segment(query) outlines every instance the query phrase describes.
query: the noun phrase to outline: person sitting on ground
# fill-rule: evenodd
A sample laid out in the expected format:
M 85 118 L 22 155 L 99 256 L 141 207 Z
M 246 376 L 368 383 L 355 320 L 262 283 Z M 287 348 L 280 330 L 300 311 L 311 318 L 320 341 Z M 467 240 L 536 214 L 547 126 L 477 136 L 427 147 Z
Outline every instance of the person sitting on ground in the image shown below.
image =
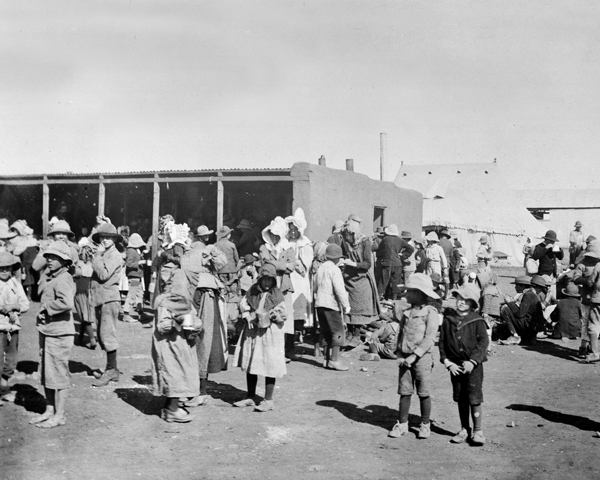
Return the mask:
M 397 357 L 395 352 L 397 344 L 397 337 L 399 329 L 399 319 L 394 313 L 391 320 L 386 322 L 365 339 L 369 349 L 369 353 L 365 353 L 360 356 L 360 360 L 365 361 L 379 361 L 381 358 L 386 359 L 396 359 Z
M 578 286 L 571 282 L 563 291 L 565 297 L 559 300 L 556 307 L 551 315 L 551 319 L 556 323 L 552 337 L 553 338 L 565 340 L 577 338 L 580 334 L 581 328 L 582 309 L 581 304 L 581 297 Z
M 531 258 L 539 261 L 538 275 L 549 275 L 556 279 L 557 273 L 557 264 L 556 260 L 562 260 L 564 256 L 564 252 L 560 247 L 557 240 L 557 234 L 552 230 L 548 230 L 543 238 L 543 242 L 537 245 L 532 253 Z
M 438 312 L 427 304 L 429 298 L 437 299 L 438 295 L 434 292 L 431 278 L 424 274 L 414 273 L 405 285 L 407 292 L 406 299 L 411 307 L 404 312 L 400 321 L 398 339 L 396 351 L 399 369 L 399 392 L 400 396 L 399 411 L 399 419 L 387 436 L 396 438 L 408 433 L 408 419 L 412 394 L 416 385 L 420 402 L 421 416 L 421 425 L 419 429 L 418 438 L 423 439 L 430 438 L 430 428 L 431 399 L 430 394 L 431 373 L 433 365 L 432 352 L 439 326 Z
M 453 443 L 462 443 L 470 439 L 474 445 L 482 445 L 486 442 L 482 432 L 482 410 L 483 396 L 482 387 L 484 374 L 483 369 L 489 344 L 489 340 L 485 321 L 477 312 L 479 305 L 479 290 L 472 284 L 467 284 L 452 293 L 457 300 L 455 309 L 447 309 L 441 329 L 439 342 L 440 360 L 450 373 L 453 393 L 453 399 L 458 405 L 461 430 L 449 440 Z M 470 415 L 473 422 L 473 430 L 471 436 Z

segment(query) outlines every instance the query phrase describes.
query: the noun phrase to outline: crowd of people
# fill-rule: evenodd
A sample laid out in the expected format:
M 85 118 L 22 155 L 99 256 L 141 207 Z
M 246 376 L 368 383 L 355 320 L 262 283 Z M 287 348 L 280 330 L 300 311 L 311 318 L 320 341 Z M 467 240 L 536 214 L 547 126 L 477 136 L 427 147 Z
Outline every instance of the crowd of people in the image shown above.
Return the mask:
M 395 438 L 407 433 L 410 399 L 415 389 L 422 409 L 418 438 L 430 437 L 430 383 L 433 347 L 438 343 L 440 359 L 450 373 L 453 400 L 458 404 L 461 429 L 450 441 L 480 445 L 486 442 L 482 432 L 483 368 L 493 339 L 507 345 L 531 345 L 541 336 L 569 339 L 581 336 L 580 355 L 585 362 L 599 361 L 598 338 L 600 331 L 600 246 L 593 237 L 582 239 L 580 221 L 570 237 L 570 267 L 563 271 L 558 267 L 564 253 L 551 229 L 538 245 L 525 244 L 527 275 L 515 277 L 515 296 L 503 295 L 491 265 L 492 250 L 488 236 L 481 236 L 476 253 L 477 265 L 469 265 L 464 247 L 445 229 L 415 236 L 393 224 L 379 228 L 373 237 L 364 234 L 362 221 L 356 214 L 335 222 L 328 240 L 314 242 L 305 235 L 308 224 L 301 207 L 290 216 L 274 218 L 260 233 L 248 218 L 214 231 L 202 224 L 194 231 L 168 214 L 160 218 L 158 231 L 146 238 L 126 227 L 115 227 L 107 217 L 98 217 L 90 235 L 76 239 L 66 219 L 53 218 L 47 240 L 38 241 L 24 220 L 0 223 L 0 403 L 15 400 L 9 384 L 17 363 L 20 316 L 29 309 L 32 297 L 40 302 L 36 317 L 40 336 L 41 380 L 48 408 L 29 422 L 45 429 L 65 425 L 69 379 L 68 360 L 77 335 L 80 347 L 100 348 L 106 353 L 106 368 L 96 370 L 93 385 L 99 388 L 118 381 L 118 320 L 153 327 L 151 351 L 154 392 L 166 399 L 160 416 L 167 422 L 190 422 L 194 417 L 190 410 L 208 402 L 208 378 L 228 367 L 230 342 L 236 344 L 232 362 L 246 374 L 247 393 L 233 406 L 265 412 L 273 409 L 276 380 L 287 374 L 287 364 L 297 359 L 295 348 L 300 340 L 313 339 L 315 355 L 329 371 L 348 371 L 340 353 L 345 349 L 362 347 L 361 361 L 397 360 L 399 368 L 399 418 L 388 435 Z M 258 376 L 266 378 L 264 399 L 256 396 Z

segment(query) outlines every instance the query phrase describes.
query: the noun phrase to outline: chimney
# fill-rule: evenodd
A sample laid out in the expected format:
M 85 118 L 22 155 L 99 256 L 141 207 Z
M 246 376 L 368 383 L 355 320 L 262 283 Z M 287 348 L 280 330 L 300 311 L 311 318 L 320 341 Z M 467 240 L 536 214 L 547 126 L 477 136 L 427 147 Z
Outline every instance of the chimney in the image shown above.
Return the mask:
M 354 171 L 354 166 L 353 159 L 346 159 L 346 170 L 349 171 Z
M 387 157 L 387 133 L 380 133 L 380 180 L 385 181 L 387 177 L 386 165 Z
M 326 167 L 326 159 L 322 154 L 321 156 L 318 160 L 318 164 L 322 166 Z

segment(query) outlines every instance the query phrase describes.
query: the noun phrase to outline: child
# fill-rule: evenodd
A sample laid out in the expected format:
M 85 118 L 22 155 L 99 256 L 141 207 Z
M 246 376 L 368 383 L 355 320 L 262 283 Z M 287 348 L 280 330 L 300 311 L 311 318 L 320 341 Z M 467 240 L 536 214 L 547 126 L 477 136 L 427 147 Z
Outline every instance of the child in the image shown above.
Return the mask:
M 47 263 L 47 271 L 41 294 L 40 309 L 37 315 L 37 324 L 40 335 L 41 369 L 41 383 L 44 387 L 46 400 L 46 409 L 44 413 L 33 418 L 29 423 L 41 428 L 50 428 L 65 425 L 66 421 L 65 411 L 68 389 L 70 385 L 70 377 L 68 365 L 70 355 L 74 342 L 75 331 L 72 313 L 76 288 L 72 277 L 68 270 L 72 262 L 70 247 L 64 241 L 54 241 L 43 254 Z
M 20 324 L 19 314 L 27 312 L 30 305 L 23 288 L 13 275 L 21 266 L 18 258 L 4 250 L 0 255 L 0 375 L 0 407 L 3 401 L 14 402 L 15 396 L 10 391 L 8 383 L 14 373 L 17 363 L 17 353 L 18 349 Z
M 128 291 L 124 306 L 123 322 L 132 323 L 138 320 L 130 315 L 131 310 L 137 312 L 139 318 L 142 312 L 143 290 L 142 284 L 143 272 L 143 266 L 146 262 L 142 257 L 141 249 L 146 247 L 146 244 L 138 233 L 133 233 L 129 239 L 127 246 L 125 260 L 125 271 L 128 282 Z
M 276 378 L 281 378 L 286 372 L 284 349 L 285 340 L 283 327 L 286 313 L 284 296 L 276 286 L 277 274 L 275 267 L 269 263 L 265 263 L 261 269 L 258 281 L 241 301 L 244 323 L 244 329 L 236 347 L 234 358 L 234 362 L 246 372 L 247 388 L 247 398 L 234 403 L 235 407 L 254 407 L 255 411 L 266 412 L 274 409 L 273 395 L 275 387 Z M 265 376 L 265 398 L 259 405 L 255 404 L 256 390 L 258 375 Z
M 84 237 L 79 241 L 79 260 L 75 272 L 74 278 L 76 286 L 76 294 L 74 304 L 75 309 L 80 321 L 79 345 L 83 346 L 84 336 L 87 332 L 89 339 L 88 348 L 94 350 L 97 345 L 94 329 L 95 323 L 95 316 L 90 305 L 90 295 L 91 279 L 93 271 L 92 262 L 93 250 L 88 238 Z
M 432 351 L 439 326 L 438 313 L 435 308 L 427 304 L 429 298 L 438 299 L 439 297 L 433 290 L 431 278 L 424 274 L 416 273 L 411 275 L 405 285 L 407 292 L 406 299 L 410 306 L 403 314 L 400 323 L 396 354 L 398 359 L 399 373 L 399 392 L 400 396 L 399 411 L 399 419 L 387 436 L 395 438 L 408 433 L 408 419 L 411 400 L 415 384 L 420 401 L 421 421 L 418 438 L 423 439 L 430 438 L 430 416 L 431 410 L 430 383 L 431 371 L 433 366 Z
M 562 339 L 564 341 L 578 337 L 580 333 L 580 327 L 582 315 L 581 301 L 578 286 L 570 282 L 562 292 L 565 297 L 559 300 L 557 305 L 551 314 L 551 319 L 556 322 L 555 329 L 552 338 Z
M 476 257 L 478 262 L 478 268 L 481 269 L 485 268 L 488 264 L 492 257 L 492 251 L 491 247 L 488 242 L 489 240 L 487 235 L 482 235 L 479 241 L 480 245 L 479 245 L 476 253 Z
M 250 289 L 252 285 L 256 282 L 257 278 L 257 270 L 255 264 L 257 262 L 257 258 L 251 254 L 247 254 L 241 259 L 238 273 L 239 283 L 239 291 L 240 295 L 245 295 Z
M 451 379 L 453 390 L 453 399 L 458 405 L 461 429 L 450 441 L 454 443 L 462 443 L 470 439 L 474 445 L 482 445 L 486 442 L 481 428 L 483 398 L 482 387 L 484 371 L 482 362 L 486 361 L 486 354 L 489 342 L 486 323 L 482 317 L 476 313 L 479 303 L 479 291 L 473 284 L 468 284 L 453 292 L 456 299 L 456 310 L 447 309 L 444 319 L 439 339 L 440 360 L 446 367 L 451 374 Z M 470 413 L 473 421 L 473 433 L 470 437 Z
M 342 274 L 338 265 L 343 255 L 341 247 L 336 244 L 326 246 L 325 256 L 326 260 L 317 270 L 315 282 L 315 303 L 321 334 L 326 343 L 326 349 L 324 361 L 324 367 L 335 371 L 347 371 L 348 367 L 342 364 L 339 358 L 340 349 L 343 345 L 344 339 L 344 324 L 342 312 L 346 314 L 350 313 L 350 305 L 348 295 L 345 288 Z
M 397 342 L 397 336 L 399 328 L 399 322 L 394 314 L 393 321 L 386 322 L 375 331 L 366 340 L 367 345 L 368 343 L 370 353 L 365 353 L 360 356 L 360 360 L 365 361 L 378 361 L 382 358 L 387 359 L 397 359 L 395 351 Z

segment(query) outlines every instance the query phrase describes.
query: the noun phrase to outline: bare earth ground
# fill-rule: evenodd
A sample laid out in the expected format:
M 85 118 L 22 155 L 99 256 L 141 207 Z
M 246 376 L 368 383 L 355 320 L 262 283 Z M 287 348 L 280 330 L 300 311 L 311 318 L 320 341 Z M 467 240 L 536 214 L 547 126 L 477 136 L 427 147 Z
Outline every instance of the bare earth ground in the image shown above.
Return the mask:
M 167 424 L 158 417 L 162 401 L 148 391 L 151 331 L 136 324 L 119 323 L 121 382 L 99 390 L 91 387 L 90 369 L 104 367 L 104 354 L 75 346 L 71 361 L 72 383 L 67 425 L 46 431 L 27 424 L 31 415 L 44 409 L 36 374 L 38 358 L 34 315 L 37 303 L 25 317 L 20 349 L 19 372 L 13 382 L 18 393 L 17 402 L 0 407 L 0 477 L 4 479 L 220 479 L 224 478 L 381 479 L 530 479 L 600 478 L 598 459 L 600 422 L 598 407 L 599 365 L 583 365 L 574 360 L 578 341 L 543 340 L 531 348 L 493 346 L 494 353 L 485 366 L 484 433 L 489 442 L 483 447 L 448 444 L 449 437 L 459 428 L 457 409 L 452 402 L 448 372 L 437 362 L 433 374 L 433 433 L 429 440 L 416 440 L 416 431 L 397 440 L 386 437 L 397 416 L 397 367 L 395 361 L 359 362 L 357 350 L 346 354 L 349 372 L 331 372 L 318 367 L 307 346 L 302 361 L 288 365 L 288 375 L 277 383 L 276 410 L 265 414 L 231 407 L 231 403 L 243 397 L 246 377 L 237 367 L 211 377 L 211 404 L 195 409 L 196 419 L 188 425 Z M 510 279 L 521 269 L 499 269 L 502 291 L 511 292 Z M 418 425 L 418 399 L 413 397 L 411 423 Z

